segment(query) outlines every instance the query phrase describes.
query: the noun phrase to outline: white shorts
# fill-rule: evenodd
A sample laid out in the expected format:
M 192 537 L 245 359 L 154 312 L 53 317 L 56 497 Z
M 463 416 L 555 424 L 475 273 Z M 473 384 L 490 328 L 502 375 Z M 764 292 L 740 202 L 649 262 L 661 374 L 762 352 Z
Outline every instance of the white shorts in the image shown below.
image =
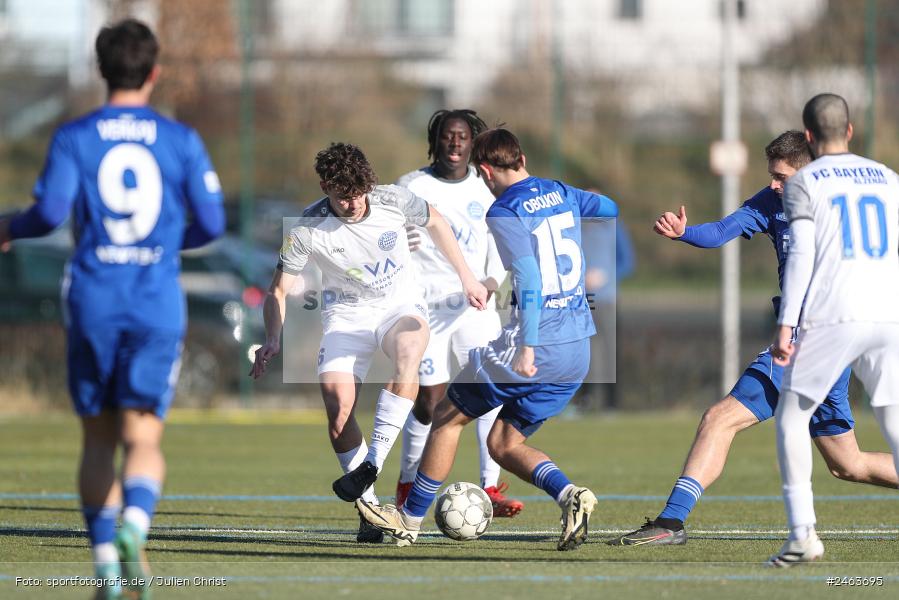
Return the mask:
M 411 301 L 385 308 L 367 306 L 329 315 L 324 319 L 322 336 L 318 357 L 318 374 L 325 372 L 335 372 L 352 373 L 359 381 L 363 381 L 371 365 L 373 354 L 380 348 L 384 337 L 397 321 L 406 316 L 418 317 L 428 322 L 428 311 L 423 300 Z
M 472 348 L 485 346 L 500 335 L 501 325 L 499 314 L 495 310 L 489 309 L 481 311 L 470 307 L 462 311 L 450 309 L 443 305 L 429 306 L 430 319 L 429 324 L 431 332 L 430 340 L 422 359 L 419 370 L 420 385 L 431 386 L 449 382 L 451 378 L 451 355 L 455 357 L 456 362 L 461 370 L 468 362 L 468 354 Z
M 815 401 L 822 401 L 848 364 L 861 381 L 871 399 L 871 406 L 882 406 L 899 404 L 899 323 L 848 322 L 832 325 L 801 329 L 796 342 L 797 348 L 791 363 L 785 370 L 782 389 L 791 391 Z

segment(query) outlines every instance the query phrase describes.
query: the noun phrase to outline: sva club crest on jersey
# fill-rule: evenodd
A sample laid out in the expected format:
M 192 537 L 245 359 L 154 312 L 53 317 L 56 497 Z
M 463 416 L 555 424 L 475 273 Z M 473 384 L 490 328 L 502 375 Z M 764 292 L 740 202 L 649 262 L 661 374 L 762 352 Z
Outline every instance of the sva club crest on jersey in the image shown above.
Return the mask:
M 378 240 L 378 244 L 379 248 L 383 251 L 388 251 L 392 250 L 395 246 L 398 236 L 395 231 L 387 231 L 382 233 Z
M 469 215 L 472 219 L 481 219 L 484 214 L 484 209 L 482 205 L 475 201 L 471 201 L 467 206 L 467 211 Z

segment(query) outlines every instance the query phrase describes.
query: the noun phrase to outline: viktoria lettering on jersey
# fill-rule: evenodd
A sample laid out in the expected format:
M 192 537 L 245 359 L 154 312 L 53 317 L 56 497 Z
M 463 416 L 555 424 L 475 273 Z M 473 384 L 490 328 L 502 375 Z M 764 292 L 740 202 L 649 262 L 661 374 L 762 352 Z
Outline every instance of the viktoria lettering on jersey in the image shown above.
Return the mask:
M 104 245 L 95 247 L 96 255 L 100 262 L 107 264 L 128 264 L 145 266 L 159 263 L 162 259 L 164 252 L 163 246 L 147 247 Z
M 142 142 L 148 145 L 154 144 L 157 138 L 157 124 L 155 120 L 147 119 L 135 119 L 133 115 L 126 114 L 114 119 L 101 119 L 96 122 L 97 130 L 101 139 L 105 141 L 121 141 Z

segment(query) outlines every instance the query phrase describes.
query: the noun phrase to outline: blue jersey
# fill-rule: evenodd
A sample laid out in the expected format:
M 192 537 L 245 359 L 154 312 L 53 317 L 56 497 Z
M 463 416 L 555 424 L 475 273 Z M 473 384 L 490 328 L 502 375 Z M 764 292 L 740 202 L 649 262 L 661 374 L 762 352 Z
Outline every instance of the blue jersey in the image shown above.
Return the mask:
M 581 244 L 581 217 L 615 217 L 618 213 L 617 205 L 610 198 L 572 187 L 557 181 L 530 177 L 511 186 L 493 204 L 487 212 L 488 225 L 493 233 L 499 253 L 505 267 L 512 270 L 512 280 L 516 303 L 507 331 L 514 343 L 532 346 L 558 345 L 586 338 L 596 333 L 585 291 L 584 276 L 584 256 Z
M 790 238 L 789 225 L 785 216 L 781 196 L 771 189 L 766 187 L 744 203 L 739 209 L 732 214 L 740 224 L 743 236 L 749 240 L 755 233 L 766 233 L 774 246 L 778 261 L 778 273 L 779 287 L 783 289 L 783 278 Z
M 178 279 L 181 247 L 196 246 L 221 233 L 224 222 L 220 185 L 199 135 L 193 129 L 164 117 L 148 107 L 105 106 L 56 130 L 42 174 L 34 187 L 35 206 L 16 224 L 20 238 L 41 233 L 29 233 L 41 219 L 55 226 L 73 210 L 73 225 L 76 247 L 69 266 L 69 305 L 71 318 L 85 325 L 136 326 L 181 331 L 184 327 L 184 302 Z
M 687 227 L 682 237 L 677 239 L 693 246 L 707 248 L 718 247 L 739 236 L 749 239 L 756 233 L 766 233 L 774 246 L 778 262 L 778 271 L 779 287 L 783 289 L 783 279 L 790 238 L 789 224 L 786 219 L 781 196 L 771 189 L 766 187 L 744 202 L 740 208 L 720 221 Z M 773 299 L 775 306 L 775 312 L 779 312 L 779 297 Z

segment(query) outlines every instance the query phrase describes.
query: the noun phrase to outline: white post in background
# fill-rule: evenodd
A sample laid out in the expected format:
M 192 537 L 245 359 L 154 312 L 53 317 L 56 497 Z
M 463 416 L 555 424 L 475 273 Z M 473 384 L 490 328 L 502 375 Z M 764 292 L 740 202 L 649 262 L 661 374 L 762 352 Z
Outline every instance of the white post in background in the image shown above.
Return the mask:
M 739 198 L 739 180 L 746 167 L 746 149 L 740 141 L 740 119 L 738 63 L 734 44 L 735 38 L 738 0 L 722 0 L 723 9 L 721 47 L 722 64 L 721 69 L 722 140 L 712 147 L 712 168 L 722 175 L 722 217 L 737 210 Z M 722 367 L 721 376 L 722 396 L 727 393 L 738 377 L 740 334 L 740 281 L 739 245 L 733 241 L 723 248 L 722 264 L 721 311 L 722 337 Z

